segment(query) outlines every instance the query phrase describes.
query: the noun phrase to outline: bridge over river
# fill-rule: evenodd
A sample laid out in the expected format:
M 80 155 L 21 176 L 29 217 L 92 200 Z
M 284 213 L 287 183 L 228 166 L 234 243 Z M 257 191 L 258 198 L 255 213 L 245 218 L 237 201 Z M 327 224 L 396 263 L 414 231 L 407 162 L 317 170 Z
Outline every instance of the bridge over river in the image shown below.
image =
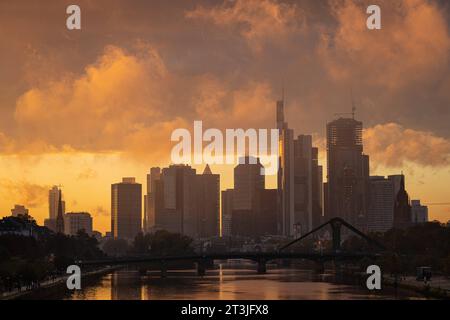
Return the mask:
M 207 266 L 212 264 L 214 260 L 244 259 L 253 261 L 257 263 L 257 270 L 260 274 L 266 272 L 266 266 L 267 262 L 275 260 L 299 259 L 315 261 L 321 264 L 328 261 L 356 261 L 365 258 L 376 259 L 380 254 L 380 250 L 385 250 L 384 246 L 369 237 L 357 229 L 340 218 L 334 218 L 304 235 L 284 245 L 274 252 L 239 252 L 211 253 L 187 255 L 169 256 L 132 256 L 94 260 L 76 261 L 79 266 L 124 265 L 146 263 L 157 263 L 160 267 L 162 276 L 165 276 L 167 269 L 167 263 L 173 261 L 180 261 L 195 262 L 198 275 L 204 275 L 206 271 Z M 288 251 L 293 245 L 318 232 L 325 227 L 331 227 L 332 241 L 332 250 L 328 252 L 296 252 Z M 367 241 L 375 250 L 371 252 L 353 252 L 343 251 L 341 247 L 341 231 L 342 225 L 351 231 Z

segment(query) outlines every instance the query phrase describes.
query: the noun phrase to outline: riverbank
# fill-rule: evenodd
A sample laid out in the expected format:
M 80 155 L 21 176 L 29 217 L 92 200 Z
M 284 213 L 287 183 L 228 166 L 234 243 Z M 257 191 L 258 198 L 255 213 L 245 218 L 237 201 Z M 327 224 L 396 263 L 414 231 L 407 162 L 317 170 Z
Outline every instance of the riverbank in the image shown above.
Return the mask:
M 416 278 L 412 276 L 406 276 L 395 278 L 396 277 L 383 275 L 382 283 L 382 287 L 387 287 L 392 288 L 395 290 L 405 290 L 418 293 L 425 298 L 444 299 L 450 299 L 450 280 L 448 277 L 438 276 L 433 277 L 433 280 L 426 283 L 416 280 Z M 364 288 L 367 277 L 367 274 L 363 272 L 357 272 L 353 273 L 345 272 L 344 275 L 347 279 L 353 279 L 356 283 L 360 283 Z
M 20 290 L 16 289 L 12 291 L 0 293 L 0 300 L 4 300 L 25 299 L 30 295 L 39 295 L 39 293 L 43 291 L 47 291 L 53 288 L 66 287 L 66 281 L 70 275 L 66 275 L 50 280 L 42 282 L 38 288 L 28 289 L 23 286 Z M 107 274 L 111 272 L 121 268 L 121 266 L 110 266 L 99 269 L 94 270 L 87 272 L 81 274 L 82 281 L 96 276 Z
M 434 278 L 432 283 L 425 286 L 411 277 L 403 279 L 396 284 L 391 277 L 383 277 L 382 291 L 370 291 L 365 286 L 367 274 L 358 272 L 341 272 L 337 274 L 331 270 L 322 274 L 294 268 L 284 268 L 280 269 L 275 266 L 269 269 L 267 274 L 255 274 L 252 266 L 239 264 L 238 266 L 221 266 L 217 268 L 209 269 L 206 277 L 198 277 L 193 269 L 175 271 L 167 278 L 161 278 L 157 271 L 142 274 L 141 270 L 118 267 L 107 267 L 82 274 L 82 290 L 75 292 L 67 289 L 66 284 L 67 276 L 61 277 L 51 282 L 44 283 L 37 289 L 19 292 L 14 292 L 0 299 L 29 299 L 33 300 L 62 299 L 155 299 L 175 299 L 184 298 L 177 291 L 185 292 L 186 296 L 197 295 L 202 299 L 213 299 L 213 293 L 221 292 L 216 298 L 221 299 L 233 292 L 229 297 L 235 299 L 242 293 L 236 292 L 235 281 L 245 292 L 247 283 L 259 288 L 259 282 L 269 288 L 278 288 L 283 291 L 287 291 L 285 296 L 269 289 L 261 298 L 253 292 L 248 292 L 243 298 L 248 299 L 247 295 L 252 297 L 264 299 L 275 294 L 280 299 L 327 299 L 340 299 L 339 294 L 334 296 L 335 292 L 343 291 L 349 293 L 356 292 L 363 299 L 421 299 L 425 298 L 448 299 L 448 293 L 441 290 L 447 286 L 447 282 Z M 297 286 L 310 290 L 310 286 L 319 286 L 313 290 L 324 290 L 320 286 L 330 287 L 329 291 L 322 292 L 323 295 L 311 296 L 306 292 L 300 293 L 293 288 Z M 203 295 L 204 286 L 214 287 L 213 291 Z M 288 282 L 283 285 L 277 282 Z M 297 281 L 301 282 L 294 285 Z
M 430 281 L 426 283 L 418 281 L 413 277 L 409 276 L 400 278 L 396 280 L 394 277 L 388 276 L 383 276 L 383 284 L 396 288 L 395 287 L 408 290 L 412 290 L 421 294 L 426 297 L 440 299 L 450 299 L 450 279 L 443 277 L 435 277 Z

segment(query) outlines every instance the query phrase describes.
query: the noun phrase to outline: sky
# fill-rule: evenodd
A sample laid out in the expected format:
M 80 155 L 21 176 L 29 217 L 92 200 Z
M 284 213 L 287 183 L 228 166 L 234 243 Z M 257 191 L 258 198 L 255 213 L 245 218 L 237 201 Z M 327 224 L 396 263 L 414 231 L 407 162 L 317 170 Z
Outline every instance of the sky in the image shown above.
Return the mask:
M 446 1 L 432 0 L 325 0 L 321 1 L 303 0 L 197 0 L 145 1 L 133 0 L 21 1 L 5 0 L 0 2 L 0 161 L 0 216 L 8 216 L 14 204 L 26 205 L 39 224 L 48 216 L 48 190 L 54 185 L 62 185 L 67 211 L 89 211 L 93 216 L 95 229 L 104 232 L 110 229 L 110 185 L 128 176 L 135 176 L 138 182 L 145 184 L 145 175 L 152 166 L 166 166 L 170 163 L 171 133 L 178 128 L 191 128 L 194 120 L 202 120 L 204 128 L 275 128 L 275 103 L 285 91 L 287 121 L 297 134 L 311 134 L 320 150 L 321 164 L 325 166 L 325 124 L 335 119 L 336 113 L 350 112 L 352 104 L 351 91 L 356 108 L 356 118 L 364 123 L 364 152 L 369 155 L 372 176 L 405 173 L 407 190 L 412 198 L 429 204 L 450 202 L 448 183 L 450 179 L 450 6 Z M 382 30 L 366 29 L 366 6 L 377 3 L 381 8 Z M 81 9 L 81 30 L 67 30 L 66 25 L 66 6 L 77 3 Z M 221 188 L 229 188 L 233 186 L 232 166 L 212 166 L 213 172 L 221 174 Z M 430 205 L 430 218 L 445 222 L 450 219 L 450 205 Z M 266 187 L 275 187 L 275 176 L 267 177 Z M 195 166 L 201 172 L 204 166 Z

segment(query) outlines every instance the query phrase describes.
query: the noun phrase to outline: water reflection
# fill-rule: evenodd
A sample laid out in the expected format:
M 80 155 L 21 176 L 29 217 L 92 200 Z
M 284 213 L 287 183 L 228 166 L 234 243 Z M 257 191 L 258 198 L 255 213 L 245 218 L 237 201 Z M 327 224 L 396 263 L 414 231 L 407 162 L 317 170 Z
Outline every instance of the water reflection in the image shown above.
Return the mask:
M 394 291 L 390 288 L 385 288 L 380 292 L 374 293 L 356 284 L 348 284 L 336 283 L 333 274 L 318 275 L 311 271 L 294 269 L 271 269 L 264 275 L 256 275 L 254 269 L 245 269 L 227 268 L 220 266 L 215 270 L 208 270 L 207 276 L 199 277 L 191 270 L 170 272 L 167 278 L 161 278 L 158 272 L 151 272 L 146 275 L 141 275 L 138 271 L 130 270 L 119 270 L 107 275 L 101 276 L 100 280 L 90 285 L 86 285 L 83 289 L 64 297 L 69 299 L 120 300 L 196 299 L 200 300 L 237 299 L 241 300 L 252 299 L 318 299 L 322 300 L 329 299 L 392 299 L 396 298 Z M 415 298 L 415 294 L 400 292 L 397 298 Z M 57 299 L 63 297 L 51 297 Z

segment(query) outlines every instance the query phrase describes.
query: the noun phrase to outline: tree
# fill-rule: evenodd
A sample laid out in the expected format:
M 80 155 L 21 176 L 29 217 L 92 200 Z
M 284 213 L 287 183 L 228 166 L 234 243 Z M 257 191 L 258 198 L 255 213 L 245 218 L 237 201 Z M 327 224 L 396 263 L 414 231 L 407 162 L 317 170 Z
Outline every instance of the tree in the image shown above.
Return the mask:
M 126 240 L 122 239 L 110 239 L 105 242 L 102 247 L 103 252 L 109 256 L 123 256 L 127 254 L 129 250 L 129 246 Z
M 165 230 L 159 230 L 154 233 L 148 234 L 137 234 L 133 243 L 132 250 L 134 253 L 145 254 L 150 254 L 156 256 L 179 255 L 184 255 L 194 253 L 193 249 L 191 245 L 193 240 L 189 237 L 176 233 L 171 233 Z

